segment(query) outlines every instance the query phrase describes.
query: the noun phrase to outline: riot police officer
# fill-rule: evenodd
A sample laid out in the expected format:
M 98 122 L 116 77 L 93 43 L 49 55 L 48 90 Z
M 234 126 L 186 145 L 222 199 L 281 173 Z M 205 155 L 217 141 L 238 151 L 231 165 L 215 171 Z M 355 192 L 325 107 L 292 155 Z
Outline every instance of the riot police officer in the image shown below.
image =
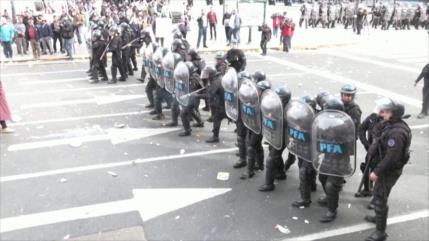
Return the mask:
M 196 95 L 190 94 L 195 91 L 202 88 L 200 76 L 197 72 L 197 67 L 191 62 L 185 62 L 189 72 L 189 96 L 185 98 L 189 98 L 187 105 L 182 105 L 180 113 L 181 120 L 184 128 L 184 132 L 178 134 L 182 137 L 191 135 L 192 130 L 190 125 L 190 121 L 191 117 L 197 121 L 192 127 L 203 127 L 204 125 L 203 121 L 201 120 L 200 116 L 197 111 L 199 103 Z
M 377 106 L 380 115 L 386 123 L 379 140 L 375 141 L 370 148 L 372 150 L 378 150 L 380 155 L 380 162 L 377 163 L 374 169 L 370 174 L 370 180 L 375 182 L 373 193 L 375 208 L 375 216 L 366 217 L 366 220 L 374 221 L 376 225 L 376 230 L 365 240 L 370 241 L 381 241 L 387 239 L 386 227 L 388 212 L 388 198 L 391 190 L 401 175 L 404 166 L 410 158 L 409 149 L 412 137 L 410 128 L 403 120 L 405 109 L 403 105 L 398 102 L 388 98 L 384 98 L 378 101 Z
M 142 30 L 140 34 L 140 38 L 139 42 L 141 42 L 142 46 L 148 47 L 149 45 L 152 41 L 150 34 L 147 30 Z M 144 62 L 142 66 L 140 78 L 138 80 L 144 83 L 147 74 L 146 71 L 145 64 Z M 145 59 L 142 61 L 145 62 Z
M 237 100 L 238 96 L 238 89 L 234 90 L 229 90 L 227 91 L 237 91 L 234 93 L 229 93 L 234 96 L 225 101 L 225 106 L 228 117 L 234 120 L 236 124 L 237 141 L 237 145 L 239 150 L 239 157 L 238 161 L 234 163 L 233 168 L 241 168 L 247 165 L 246 158 L 246 137 L 247 131 L 240 117 L 239 104 Z M 229 68 L 222 81 L 222 84 L 226 92 L 227 90 L 224 84 L 225 80 L 232 78 L 238 79 L 237 85 L 239 88 L 241 79 L 237 77 L 237 73 L 244 71 L 247 63 L 245 55 L 243 51 L 239 49 L 230 49 L 226 54 L 225 58 L 229 66 Z M 233 102 L 238 106 L 233 106 L 234 110 L 230 114 L 229 109 L 232 109 L 231 106 L 226 106 L 231 104 Z M 235 115 L 233 118 L 233 114 Z
M 429 64 L 428 64 L 426 65 L 425 65 L 417 79 L 415 81 L 415 85 L 413 86 L 416 86 L 418 82 L 422 79 L 424 79 L 423 87 L 422 92 L 423 97 L 423 101 L 421 113 L 416 117 L 420 119 L 428 115 L 429 105 Z M 428 9 L 429 11 L 429 6 Z
M 159 47 L 156 51 L 153 56 L 153 62 L 155 66 L 155 78 L 157 82 L 157 86 L 156 86 L 154 103 L 155 105 L 154 111 L 156 112 L 156 115 L 151 119 L 156 120 L 161 120 L 165 118 L 162 112 L 162 103 L 164 100 L 167 104 L 168 108 L 171 104 L 171 95 L 165 90 L 164 85 L 165 87 L 164 78 L 164 74 L 162 64 L 163 57 L 167 54 L 168 50 L 169 49 L 165 48 Z
M 182 61 L 186 61 L 187 50 L 181 39 L 176 39 L 172 42 L 172 46 L 171 48 L 172 52 L 178 53 L 182 57 Z
M 350 84 L 345 84 L 341 89 L 341 99 L 344 104 L 344 110 L 352 119 L 355 124 L 356 129 L 357 131 L 360 124 L 362 111 L 359 106 L 354 102 L 356 92 L 356 88 L 355 86 Z
M 375 139 L 381 136 L 381 131 L 383 127 L 384 123 L 378 113 L 372 113 L 367 117 L 366 117 L 359 127 L 358 132 L 359 139 L 364 147 L 367 152 Z M 371 156 L 367 153 L 365 157 L 365 162 L 361 163 L 360 168 L 363 174 L 362 179 L 363 190 L 359 190 L 355 193 L 355 197 L 367 197 L 372 195 L 371 188 L 371 183 L 369 179 L 369 174 L 374 167 L 374 163 L 379 161 L 378 155 Z
M 96 83 L 99 81 L 98 76 L 98 72 L 100 72 L 102 76 L 102 81 L 107 81 L 108 79 L 104 64 L 102 61 L 103 53 L 106 47 L 105 41 L 102 38 L 102 34 L 100 30 L 94 30 L 92 34 L 92 67 L 91 65 L 92 76 L 90 82 L 91 83 Z
M 260 98 L 263 92 L 271 88 L 271 84 L 269 81 L 260 79 L 265 79 L 265 75 L 256 75 L 252 75 L 252 80 L 246 80 L 242 82 L 239 92 L 239 96 L 241 104 L 241 109 L 240 107 L 242 121 L 247 129 L 247 137 L 246 141 L 247 147 L 247 171 L 241 175 L 240 179 L 252 178 L 255 174 L 255 170 L 264 170 L 264 150 L 262 146 L 262 141 L 263 137 L 262 132 L 262 128 L 260 108 Z
M 174 94 L 175 84 L 174 78 L 172 73 L 173 73 L 176 67 L 179 62 L 183 62 L 181 56 L 177 53 L 170 52 L 164 57 L 163 62 L 164 73 L 165 81 L 165 88 L 169 93 L 171 96 L 171 120 L 170 122 L 165 124 L 165 126 L 170 127 L 174 127 L 178 125 L 178 119 L 180 112 L 179 104 Z M 170 53 L 172 55 L 172 59 L 170 55 Z
M 111 69 L 112 79 L 107 83 L 111 84 L 115 84 L 117 81 L 117 71 L 119 68 L 119 71 L 121 76 L 120 81 L 125 81 L 126 79 L 123 67 L 121 61 L 121 53 L 122 41 L 120 35 L 119 30 L 117 26 L 112 26 L 110 30 L 111 37 L 111 41 L 109 47 L 109 51 L 112 52 L 112 62 Z
M 267 90 L 265 91 L 262 97 L 261 104 L 262 119 L 263 125 L 262 127 L 263 133 L 269 144 L 269 153 L 266 162 L 265 183 L 258 190 L 262 192 L 271 191 L 275 189 L 274 180 L 276 179 L 285 180 L 286 176 L 284 169 L 282 154 L 287 145 L 284 140 L 286 128 L 286 122 L 283 115 L 284 107 L 287 105 L 291 98 L 291 93 L 287 86 L 278 87 L 275 91 Z
M 227 68 L 227 64 L 225 60 L 225 54 L 222 52 L 218 52 L 215 57 L 215 61 L 216 61 L 215 67 L 216 71 L 220 73 L 223 76 L 226 72 Z
M 344 177 L 340 176 L 335 176 L 319 173 L 319 180 L 321 183 L 323 188 L 326 195 L 318 200 L 319 204 L 323 206 L 327 206 L 328 210 L 326 214 L 320 218 L 320 222 L 324 223 L 333 221 L 336 218 L 339 198 L 339 194 L 342 189 L 342 187 L 345 182 Z M 344 105 L 342 101 L 331 95 L 325 95 L 323 102 L 322 100 L 323 110 L 335 110 L 344 111 Z M 351 138 L 355 138 L 354 136 Z
M 312 162 L 307 161 L 302 158 L 298 157 L 299 177 L 300 183 L 299 187 L 301 199 L 296 201 L 292 203 L 292 206 L 297 208 L 304 207 L 309 207 L 312 202 L 311 199 L 311 192 L 316 190 L 316 179 L 317 173 L 312 164 Z M 313 111 L 316 112 L 316 104 L 314 98 L 307 96 L 303 96 L 299 100 L 310 106 Z
M 208 82 L 208 88 L 206 92 L 207 98 L 209 100 L 210 108 L 212 112 L 213 127 L 212 131 L 214 135 L 205 142 L 207 143 L 215 143 L 219 142 L 219 133 L 221 125 L 222 119 L 226 118 L 224 98 L 224 90 L 221 84 L 221 77 L 222 77 L 221 73 L 217 72 L 213 66 L 205 66 L 201 74 L 201 78 L 203 82 Z
M 125 75 L 133 76 L 133 71 L 131 65 L 131 60 L 130 58 L 131 52 L 129 44 L 131 41 L 131 37 L 130 28 L 128 24 L 124 22 L 120 24 L 120 26 L 122 30 L 121 32 L 122 44 L 122 64 Z

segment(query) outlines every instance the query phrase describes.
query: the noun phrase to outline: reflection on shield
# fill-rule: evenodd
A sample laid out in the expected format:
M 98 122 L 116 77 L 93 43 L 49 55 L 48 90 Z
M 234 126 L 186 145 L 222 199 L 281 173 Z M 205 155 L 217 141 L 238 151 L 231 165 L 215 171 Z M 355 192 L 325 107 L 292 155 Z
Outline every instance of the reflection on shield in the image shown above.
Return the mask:
M 222 85 L 224 89 L 225 110 L 228 117 L 234 121 L 237 121 L 238 117 L 239 100 L 238 97 L 238 83 L 237 74 L 234 68 L 229 68 L 225 75 L 223 76 L 222 81 Z
M 284 125 L 283 108 L 281 100 L 279 96 L 273 90 L 269 89 L 263 92 L 261 99 L 262 126 L 262 133 L 267 142 L 273 147 L 278 150 L 281 150 L 283 146 Z
M 144 52 L 144 64 L 145 72 L 150 74 L 150 64 L 152 59 L 153 53 L 153 47 L 151 42 L 145 49 Z
M 319 113 L 315 118 L 312 127 L 312 146 L 313 164 L 320 174 L 343 177 L 350 176 L 354 173 L 356 165 L 356 151 L 355 125 L 351 118 L 345 112 L 334 110 L 326 110 Z
M 256 134 L 261 134 L 261 128 L 262 130 L 261 121 L 261 115 L 259 98 L 259 94 L 255 83 L 250 80 L 246 79 L 241 83 L 239 91 L 240 107 L 241 118 L 245 126 L 249 129 Z
M 185 63 L 183 62 L 179 62 L 176 67 L 174 71 L 175 87 L 175 95 L 178 102 L 183 106 L 188 106 L 189 102 L 189 75 L 189 71 Z
M 175 86 L 174 77 L 173 79 L 174 65 L 174 56 L 172 52 L 168 52 L 164 57 L 162 62 L 163 70 L 164 70 L 163 75 L 164 80 L 165 88 L 168 92 L 172 94 L 174 93 Z
M 299 101 L 291 101 L 287 106 L 285 112 L 285 117 L 288 124 L 287 131 L 287 136 L 284 137 L 288 143 L 288 148 L 290 152 L 307 161 L 312 163 L 311 148 L 311 127 L 315 114 L 313 109 L 307 104 L 303 102 Z
M 163 54 L 162 53 L 162 48 L 158 48 L 153 55 L 154 70 L 155 74 L 154 76 L 157 83 L 161 88 L 164 88 L 164 81 L 162 65 Z

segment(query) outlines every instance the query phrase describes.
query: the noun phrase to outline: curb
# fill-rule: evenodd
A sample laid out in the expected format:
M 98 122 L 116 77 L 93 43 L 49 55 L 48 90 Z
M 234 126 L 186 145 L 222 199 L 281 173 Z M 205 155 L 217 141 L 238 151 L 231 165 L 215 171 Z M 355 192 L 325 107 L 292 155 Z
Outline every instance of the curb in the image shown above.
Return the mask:
M 339 47 L 343 47 L 357 44 L 354 42 L 350 43 L 343 43 L 329 44 L 307 45 L 294 45 L 293 50 L 316 50 L 320 48 Z M 43 57 L 36 62 L 52 62 L 60 60 L 69 60 L 71 61 L 89 59 L 89 55 L 76 55 L 72 60 L 67 57 L 60 56 L 51 58 L 44 59 Z M 208 54 L 222 51 L 225 52 L 231 48 L 226 46 L 224 47 L 209 49 L 201 49 L 197 51 L 200 53 Z M 30 59 L 21 59 L 9 61 L 10 60 L 0 60 L 0 64 L 13 63 L 18 63 L 36 61 L 32 58 Z M 244 51 L 249 52 L 256 52 L 261 49 L 258 47 L 245 46 L 240 48 Z M 282 46 L 275 46 L 267 48 L 271 50 L 282 51 Z M 138 57 L 141 57 L 141 54 L 137 54 Z M 110 53 L 107 57 L 110 58 Z

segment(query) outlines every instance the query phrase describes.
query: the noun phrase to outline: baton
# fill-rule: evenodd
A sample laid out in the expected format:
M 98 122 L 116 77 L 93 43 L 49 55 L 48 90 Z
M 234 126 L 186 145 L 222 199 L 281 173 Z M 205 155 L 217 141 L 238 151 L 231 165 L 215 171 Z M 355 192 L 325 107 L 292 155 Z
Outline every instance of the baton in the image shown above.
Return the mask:
M 204 87 L 202 88 L 192 92 L 179 97 L 181 99 L 183 99 L 189 96 L 197 93 L 201 91 L 206 89 L 208 87 Z
M 113 38 L 108 42 L 108 44 L 102 54 L 99 60 L 101 61 L 106 53 L 107 53 L 107 51 Z
M 124 49 L 129 46 L 134 42 L 140 39 L 138 38 L 137 38 L 133 40 L 128 43 L 121 48 L 122 49 Z
M 369 167 L 370 163 L 372 160 L 373 159 L 369 159 L 366 164 L 365 167 L 362 178 L 358 187 L 357 193 L 358 191 L 358 193 L 362 191 L 361 190 L 365 180 L 364 181 L 365 177 L 365 174 L 369 171 Z M 368 180 L 369 178 L 369 173 L 367 178 Z

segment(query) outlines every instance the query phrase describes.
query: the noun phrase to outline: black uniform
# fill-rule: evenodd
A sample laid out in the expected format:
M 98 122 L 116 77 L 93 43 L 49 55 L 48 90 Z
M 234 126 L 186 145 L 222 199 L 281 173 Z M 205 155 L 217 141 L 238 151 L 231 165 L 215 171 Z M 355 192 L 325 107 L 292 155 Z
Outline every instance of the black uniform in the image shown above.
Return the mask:
M 423 98 L 423 102 L 422 106 L 421 115 L 425 115 L 424 116 L 428 115 L 429 103 L 429 64 L 427 64 L 422 70 L 422 71 L 418 77 L 415 82 L 417 84 L 422 78 L 424 79 L 424 83 L 422 91 Z
M 122 47 L 124 47 L 122 50 L 122 67 L 124 71 L 125 75 L 128 71 L 128 75 L 132 76 L 133 75 L 133 71 L 131 65 L 130 52 L 130 46 L 126 46 L 131 40 L 131 36 L 130 32 L 126 31 L 123 31 L 122 36 Z
M 257 134 L 250 130 L 245 127 L 244 128 L 246 129 L 247 133 L 246 146 L 247 144 L 247 173 L 241 176 L 241 179 L 250 178 L 254 177 L 254 173 L 255 169 L 258 169 L 263 170 L 264 168 L 264 150 L 262 146 L 262 142 L 263 136 L 262 134 Z
M 271 29 L 265 24 L 261 27 L 259 27 L 259 31 L 261 31 L 261 39 L 260 46 L 262 51 L 262 55 L 266 55 L 267 53 L 267 43 L 270 41 L 271 37 Z
M 360 125 L 361 117 L 362 112 L 359 106 L 353 101 L 350 101 L 352 102 L 344 103 L 344 112 L 348 114 L 351 118 L 355 124 L 356 132 L 357 133 L 359 125 Z
M 180 115 L 185 132 L 183 133 L 186 135 L 190 135 L 191 132 L 190 119 L 193 118 L 196 120 L 198 125 L 203 125 L 203 121 L 201 120 L 200 116 L 197 111 L 199 103 L 198 99 L 195 95 L 191 95 L 189 98 L 189 102 L 188 106 L 182 106 L 182 108 L 180 112 Z M 192 92 L 197 90 L 201 88 L 201 86 L 199 83 L 200 76 L 198 73 L 194 72 L 190 77 L 189 81 L 190 81 L 189 91 Z
M 215 68 L 217 72 L 221 73 L 221 76 L 225 75 L 227 68 L 227 63 L 224 61 L 220 63 L 218 62 L 216 63 Z
M 107 80 L 108 79 L 104 64 L 101 58 L 104 51 L 106 47 L 105 41 L 99 39 L 92 42 L 92 64 L 91 68 L 93 79 L 94 77 L 95 82 L 98 82 L 98 72 L 100 72 L 103 78 L 103 80 Z
M 213 130 L 212 130 L 214 138 L 215 137 L 219 137 L 219 133 L 221 125 L 222 120 L 226 117 L 224 97 L 224 90 L 222 86 L 221 81 L 222 76 L 219 72 L 210 83 L 207 90 L 207 93 L 210 106 L 210 110 L 212 111 L 213 126 Z
M 118 36 L 114 36 L 109 46 L 109 51 L 112 52 L 112 61 L 111 70 L 112 76 L 111 83 L 115 83 L 117 80 L 116 76 L 118 68 L 121 75 L 121 80 L 125 81 L 125 74 L 122 67 L 121 58 L 121 50 L 122 42 L 120 37 Z
M 380 137 L 384 122 L 382 120 L 377 114 L 373 113 L 367 117 L 361 124 L 358 129 L 358 136 L 366 151 L 368 151 L 371 144 L 373 143 L 374 139 Z M 360 168 L 363 174 L 363 180 L 364 192 L 359 194 L 354 195 L 358 197 L 363 196 L 368 196 L 370 191 L 370 187 L 371 183 L 369 179 L 369 173 L 373 170 L 375 162 L 379 161 L 378 155 L 372 156 L 372 157 L 367 153 L 365 158 L 365 162 L 361 163 Z M 365 172 L 366 165 L 369 165 L 369 169 Z
M 380 152 L 380 157 L 381 161 L 376 165 L 373 171 L 377 176 L 378 178 L 374 185 L 373 196 L 375 207 L 375 215 L 376 229 L 383 237 L 385 234 L 388 212 L 388 207 L 387 203 L 390 192 L 392 188 L 401 175 L 404 165 L 409 161 L 409 147 L 412 139 L 410 127 L 402 120 L 391 120 L 386 123 L 380 140 L 375 142 L 374 144 Z M 378 235 L 375 233 L 366 240 L 375 240 Z

